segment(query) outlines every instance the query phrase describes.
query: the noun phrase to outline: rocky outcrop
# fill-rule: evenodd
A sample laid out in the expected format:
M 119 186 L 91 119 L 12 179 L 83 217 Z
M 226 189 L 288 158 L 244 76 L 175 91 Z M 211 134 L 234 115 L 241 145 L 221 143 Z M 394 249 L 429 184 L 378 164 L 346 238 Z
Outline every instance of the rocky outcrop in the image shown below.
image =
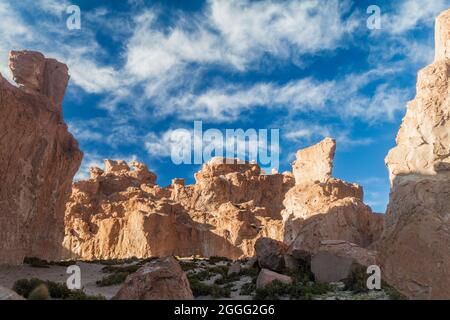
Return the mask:
M 256 241 L 255 245 L 255 249 L 257 258 L 260 267 L 280 272 L 285 268 L 285 261 L 284 257 L 286 253 L 286 246 L 283 242 L 279 241 L 269 238 L 261 238 Z
M 292 165 L 296 184 L 301 184 L 319 182 L 326 182 L 330 177 L 331 179 L 333 162 L 336 148 L 336 143 L 334 139 L 327 137 L 319 143 L 304 149 L 297 151 L 296 158 Z
M 270 175 L 262 174 L 260 167 L 256 164 L 246 162 L 242 163 L 237 160 L 232 163 L 225 158 L 215 157 L 209 162 L 203 165 L 201 170 L 195 174 L 196 184 L 188 186 L 178 185 L 178 188 L 174 188 L 172 199 L 179 202 L 189 210 L 200 211 L 205 212 L 217 210 L 222 204 L 230 202 L 237 205 L 250 202 L 254 208 L 258 208 L 262 215 L 276 219 L 281 219 L 280 213 L 283 208 L 282 202 L 285 194 L 294 184 L 294 178 L 289 174 L 272 174 Z
M 269 176 L 261 175 L 259 166 L 252 164 L 224 164 L 215 160 L 204 165 L 201 171 L 196 174 L 197 184 L 185 186 L 183 181 L 176 178 L 168 188 L 162 188 L 156 185 L 156 176 L 141 163 L 132 163 L 133 170 L 123 161 L 106 160 L 104 171 L 98 168 L 91 168 L 91 179 L 74 183 L 72 193 L 66 208 L 66 234 L 64 245 L 68 253 L 67 258 L 98 259 L 176 255 L 226 256 L 232 259 L 253 256 L 255 241 L 261 237 L 269 237 L 278 239 L 282 238 L 281 200 L 289 186 L 293 185 L 292 177 L 280 174 Z
M 359 266 L 366 267 L 376 264 L 376 252 L 359 247 L 355 244 L 344 241 L 329 240 L 327 241 L 322 241 L 318 250 L 311 259 L 311 270 L 315 276 L 315 280 L 319 282 L 337 282 L 345 279 L 349 277 L 354 269 Z
M 304 259 L 318 250 L 321 240 L 345 240 L 359 245 L 363 247 L 367 247 L 379 238 L 383 227 L 383 219 L 381 215 L 374 214 L 368 206 L 363 203 L 363 191 L 361 186 L 330 177 L 332 172 L 332 163 L 335 147 L 334 140 L 327 138 L 318 144 L 297 153 L 298 158 L 294 163 L 298 171 L 302 168 L 311 172 L 307 174 L 300 171 L 296 173 L 296 185 L 287 192 L 283 203 L 285 208 L 282 212 L 284 223 L 284 241 L 289 247 L 288 252 L 298 259 Z M 317 169 L 313 169 L 315 163 L 317 163 Z M 301 166 L 297 163 L 308 163 Z M 319 157 L 314 161 L 314 157 Z
M 448 98 L 450 93 L 450 44 L 448 40 L 450 32 L 450 10 L 441 13 L 436 22 L 436 53 L 434 62 L 419 72 L 415 99 L 408 103 L 406 113 L 396 138 L 397 146 L 390 150 L 385 160 L 388 168 L 391 182 L 391 194 L 386 216 L 385 230 L 379 248 L 379 257 L 383 277 L 399 291 L 410 298 L 425 299 L 450 299 L 450 205 L 450 128 L 450 102 Z
M 77 142 L 68 131 L 62 116 L 61 105 L 69 77 L 67 66 L 53 59 L 48 59 L 38 52 L 26 51 L 11 51 L 9 59 L 9 65 L 13 76 L 19 87 L 13 86 L 0 75 L 0 179 L 4 187 L 0 188 L 0 264 L 20 264 L 25 256 L 36 256 L 50 261 L 60 257 L 62 248 L 61 244 L 64 236 L 64 206 L 70 191 L 72 180 L 81 163 L 82 155 Z
M 193 295 L 187 277 L 176 260 L 172 256 L 167 258 L 157 259 L 149 262 L 134 273 L 128 276 L 122 287 L 113 298 L 113 300 L 193 300 Z

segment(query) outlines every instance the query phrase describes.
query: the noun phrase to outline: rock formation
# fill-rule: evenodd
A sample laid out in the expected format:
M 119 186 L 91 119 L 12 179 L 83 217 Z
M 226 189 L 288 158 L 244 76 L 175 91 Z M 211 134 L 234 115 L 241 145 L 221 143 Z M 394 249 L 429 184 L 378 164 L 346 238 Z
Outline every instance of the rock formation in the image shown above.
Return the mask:
M 193 295 L 186 275 L 181 268 L 179 263 L 172 257 L 161 258 L 149 262 L 134 273 L 128 276 L 120 291 L 112 298 L 115 300 L 193 300 Z
M 322 241 L 318 250 L 311 259 L 311 271 L 314 273 L 316 281 L 323 282 L 337 282 L 348 278 L 351 274 L 355 267 L 360 266 L 367 267 L 372 265 L 376 265 L 376 252 L 359 247 L 355 244 L 344 241 L 329 240 L 327 241 Z
M 63 243 L 69 254 L 65 258 L 100 259 L 177 255 L 182 256 L 199 255 L 207 257 L 215 255 L 228 257 L 234 259 L 253 255 L 255 241 L 260 237 L 282 238 L 282 222 L 280 213 L 284 194 L 293 183 L 293 179 L 288 175 L 279 174 L 267 176 L 261 174 L 259 166 L 252 164 L 224 164 L 220 161 L 214 160 L 205 164 L 196 176 L 197 184 L 185 186 L 183 180 L 175 179 L 169 187 L 163 188 L 155 184 L 156 176 L 141 163 L 133 163 L 134 171 L 124 162 L 106 160 L 104 171 L 98 168 L 91 168 L 91 179 L 84 181 L 75 182 L 66 210 L 66 236 Z
M 48 59 L 38 52 L 26 51 L 11 51 L 9 59 L 9 65 L 14 79 L 19 87 L 13 86 L 0 75 L 0 178 L 2 185 L 0 192 L 0 264 L 20 264 L 25 256 L 34 256 L 49 260 L 59 258 L 62 248 L 61 244 L 64 236 L 64 206 L 71 187 L 72 179 L 79 167 L 82 157 L 77 142 L 68 131 L 62 117 L 61 105 L 69 77 L 67 66 L 53 59 Z
M 292 282 L 292 278 L 288 276 L 263 268 L 258 275 L 256 283 L 256 288 L 262 288 L 274 281 L 276 280 L 282 283 L 287 284 L 288 284 Z
M 285 268 L 285 264 L 284 257 L 286 253 L 286 246 L 283 242 L 279 241 L 269 238 L 261 238 L 256 241 L 255 246 L 256 255 L 258 260 L 259 266 L 263 268 L 269 269 L 274 271 L 281 272 Z
M 407 104 L 407 111 L 396 138 L 397 146 L 390 150 L 385 160 L 388 168 L 391 182 L 391 193 L 386 218 L 386 224 L 379 250 L 379 258 L 382 269 L 382 276 L 400 292 L 411 298 L 426 299 L 448 299 L 450 294 L 450 124 L 448 120 L 450 116 L 450 53 L 450 9 L 438 16 L 436 23 L 436 52 L 434 62 L 420 71 L 418 75 L 416 98 Z
M 368 206 L 363 203 L 363 191 L 360 186 L 342 181 L 331 177 L 333 159 L 335 148 L 334 140 L 327 138 L 316 145 L 297 152 L 297 159 L 294 163 L 295 185 L 287 192 L 283 203 L 285 208 L 282 213 L 284 224 L 284 242 L 290 247 L 288 251 L 295 257 L 302 259 L 317 251 L 321 240 L 345 240 L 366 247 L 378 239 L 382 231 L 383 219 L 381 215 L 374 214 Z M 302 173 L 302 167 L 309 172 Z
M 313 183 L 317 181 L 323 183 L 330 179 L 332 174 L 332 166 L 336 148 L 336 141 L 328 137 L 319 143 L 304 149 L 297 152 L 296 159 L 293 163 L 293 172 L 296 184 Z

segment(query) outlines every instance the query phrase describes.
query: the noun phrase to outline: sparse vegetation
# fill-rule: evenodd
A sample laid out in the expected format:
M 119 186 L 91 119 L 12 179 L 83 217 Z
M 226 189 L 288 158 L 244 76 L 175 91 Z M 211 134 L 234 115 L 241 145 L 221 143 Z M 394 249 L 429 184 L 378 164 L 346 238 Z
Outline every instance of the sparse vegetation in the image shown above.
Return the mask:
M 35 257 L 25 257 L 23 263 L 26 264 L 30 265 L 31 267 L 38 268 L 49 268 L 49 262 L 45 260 Z
M 353 291 L 355 293 L 364 293 L 369 291 L 369 290 L 366 283 L 369 276 L 366 272 L 366 269 L 361 266 L 357 265 L 352 266 L 352 271 L 349 277 L 343 281 L 345 285 L 345 290 Z
M 216 284 L 211 284 L 213 285 L 206 284 L 200 281 L 196 278 L 192 278 L 189 274 L 188 277 L 190 284 L 191 289 L 195 297 L 200 296 L 209 296 L 209 295 L 215 298 L 228 297 L 230 297 L 230 289 L 228 288 L 223 288 Z
M 46 285 L 45 284 L 41 284 L 39 285 L 31 291 L 28 297 L 29 300 L 46 300 L 50 299 L 50 296 L 49 291 Z
M 216 264 L 220 262 L 225 262 L 227 263 L 232 261 L 228 258 L 220 256 L 211 256 L 209 259 L 209 263 L 212 264 Z
M 104 299 L 104 297 L 100 295 L 92 296 L 87 294 L 82 290 L 71 290 L 67 288 L 66 284 L 49 281 L 45 281 L 40 279 L 34 278 L 29 279 L 20 279 L 14 283 L 13 290 L 20 295 L 28 299 L 37 299 L 42 300 L 43 298 L 48 299 L 51 298 L 55 299 L 74 300 L 94 300 Z M 46 298 L 45 290 L 46 290 L 49 296 Z
M 120 284 L 124 282 L 127 277 L 130 273 L 128 272 L 117 272 L 115 273 L 114 273 L 104 277 L 100 280 L 96 281 L 96 285 L 100 287 L 110 286 Z
M 252 295 L 256 289 L 256 285 L 252 282 L 248 283 L 247 283 L 242 286 L 240 291 L 240 295 Z
M 310 270 L 305 265 L 296 270 L 285 270 L 284 273 L 292 278 L 292 282 L 288 285 L 276 280 L 269 284 L 263 288 L 256 289 L 254 299 L 258 300 L 273 299 L 278 299 L 282 297 L 293 299 L 306 300 L 311 299 L 317 295 L 323 294 L 331 290 L 329 285 L 327 284 L 318 283 L 314 282 L 314 277 Z

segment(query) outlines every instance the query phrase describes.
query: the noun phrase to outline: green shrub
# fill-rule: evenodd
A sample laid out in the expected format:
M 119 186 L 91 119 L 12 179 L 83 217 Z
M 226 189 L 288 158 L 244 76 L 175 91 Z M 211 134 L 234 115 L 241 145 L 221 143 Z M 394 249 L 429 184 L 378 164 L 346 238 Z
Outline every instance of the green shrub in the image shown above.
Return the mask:
M 88 295 L 82 290 L 73 290 L 70 295 L 71 296 L 68 296 L 66 300 L 105 300 L 105 297 L 99 294 L 97 295 Z
M 29 293 L 28 298 L 30 300 L 46 300 L 50 299 L 50 295 L 49 291 L 47 287 L 44 283 L 42 283 L 35 288 Z
M 260 269 L 256 267 L 253 267 L 249 268 L 242 268 L 239 274 L 241 276 L 248 276 L 254 278 L 256 278 L 258 276 Z
M 21 279 L 16 281 L 13 286 L 13 290 L 20 295 L 26 298 L 28 298 L 29 294 L 37 287 L 40 285 L 45 283 L 44 281 L 36 278 L 33 278 L 29 279 Z
M 117 266 L 109 265 L 102 268 L 102 272 L 107 273 L 114 273 L 125 272 L 129 274 L 136 272 L 140 267 L 141 269 L 141 265 L 137 265 L 121 266 Z
M 270 283 L 263 288 L 256 289 L 256 293 L 254 298 L 257 300 L 267 300 L 265 299 L 274 300 L 278 299 L 281 297 L 288 297 L 291 299 L 303 300 L 307 300 L 312 299 L 315 295 L 319 295 L 324 294 L 331 289 L 329 285 L 324 283 L 317 283 L 310 281 L 301 281 L 297 278 L 293 277 L 291 283 L 287 284 L 281 282 L 277 280 Z
M 197 264 L 193 262 L 183 261 L 181 261 L 179 262 L 181 267 L 183 271 L 187 271 L 192 270 L 196 268 L 197 268 Z
M 220 256 L 213 256 L 209 257 L 209 263 L 211 264 L 215 264 L 219 262 L 228 262 L 232 261 L 228 258 Z
M 252 282 L 248 283 L 247 283 L 242 286 L 240 291 L 240 295 L 252 295 L 253 293 L 256 289 L 256 285 Z
M 257 300 L 277 300 L 281 297 L 279 296 L 283 296 L 287 295 L 288 290 L 288 286 L 278 280 L 275 280 L 270 283 L 265 286 L 266 287 L 256 289 L 256 293 L 254 299 Z
M 370 291 L 367 287 L 367 280 L 369 276 L 370 275 L 366 273 L 366 269 L 363 267 L 358 265 L 354 265 L 353 267 L 352 265 L 352 271 L 349 277 L 343 281 L 345 285 L 345 290 L 353 291 L 355 293 L 364 293 Z
M 51 281 L 44 281 L 40 279 L 36 278 L 30 279 L 22 279 L 18 280 L 14 283 L 13 290 L 20 295 L 26 298 L 31 299 L 36 299 L 43 296 L 43 289 L 37 289 L 44 286 L 49 294 L 49 298 L 59 299 L 76 300 L 83 300 L 102 299 L 102 296 L 90 296 L 86 294 L 83 290 L 72 290 L 68 289 L 65 283 L 59 283 Z M 36 289 L 37 293 L 33 293 Z
M 97 286 L 102 287 L 106 286 L 110 286 L 118 284 L 123 283 L 129 274 L 128 272 L 117 272 L 104 277 L 96 282 Z
M 210 295 L 215 298 L 226 297 L 230 297 L 230 288 L 223 288 L 215 284 L 211 285 L 206 284 L 202 282 L 196 278 L 189 275 L 188 276 L 188 277 L 190 284 L 191 289 L 195 297 L 200 296 L 206 296 Z
M 31 267 L 40 268 L 49 268 L 49 262 L 36 257 L 25 257 L 23 263 L 26 264 L 30 265 Z

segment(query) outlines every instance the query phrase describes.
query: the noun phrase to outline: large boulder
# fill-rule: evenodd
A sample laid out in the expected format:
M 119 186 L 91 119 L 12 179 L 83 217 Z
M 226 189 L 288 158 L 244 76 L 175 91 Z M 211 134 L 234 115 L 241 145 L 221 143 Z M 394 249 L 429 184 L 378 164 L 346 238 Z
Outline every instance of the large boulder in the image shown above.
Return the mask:
M 376 265 L 376 252 L 362 248 L 352 243 L 345 241 L 330 240 L 326 241 L 322 241 L 320 247 L 311 259 L 311 269 L 317 282 L 337 282 L 348 278 L 356 267 L 360 266 L 367 267 L 371 265 Z
M 385 230 L 379 246 L 379 258 L 383 277 L 398 290 L 409 298 L 418 299 L 450 299 L 450 206 L 450 129 L 450 102 L 448 98 L 450 94 L 450 44 L 448 40 L 450 32 L 450 9 L 440 15 L 436 21 L 436 57 L 434 62 L 419 72 L 415 99 L 408 103 L 406 113 L 396 138 L 397 146 L 390 150 L 385 160 L 389 171 L 391 183 L 391 194 L 386 216 Z
M 273 239 L 264 237 L 257 240 L 255 244 L 255 248 L 256 254 L 258 261 L 260 267 L 280 272 L 285 268 L 285 261 L 284 257 L 286 253 L 286 246 L 283 242 Z
M 287 284 L 291 283 L 292 282 L 292 278 L 288 276 L 263 268 L 260 272 L 257 278 L 256 284 L 256 288 L 259 289 L 259 288 L 263 288 L 269 284 L 276 280 L 282 283 Z
M 33 256 L 48 260 L 60 259 L 62 251 L 62 242 L 64 235 L 64 207 L 70 192 L 72 180 L 80 165 L 83 155 L 78 146 L 77 142 L 69 132 L 62 115 L 61 104 L 69 77 L 67 66 L 55 60 L 46 58 L 41 53 L 30 51 L 10 51 L 9 64 L 13 76 L 19 87 L 13 86 L 0 75 L 0 179 L 4 187 L 0 188 L 0 264 L 20 264 L 25 256 Z
M 166 258 L 156 259 L 149 262 L 134 273 L 128 276 L 121 288 L 113 298 L 113 300 L 190 300 L 194 298 L 186 275 L 181 268 L 178 262 L 172 257 Z

